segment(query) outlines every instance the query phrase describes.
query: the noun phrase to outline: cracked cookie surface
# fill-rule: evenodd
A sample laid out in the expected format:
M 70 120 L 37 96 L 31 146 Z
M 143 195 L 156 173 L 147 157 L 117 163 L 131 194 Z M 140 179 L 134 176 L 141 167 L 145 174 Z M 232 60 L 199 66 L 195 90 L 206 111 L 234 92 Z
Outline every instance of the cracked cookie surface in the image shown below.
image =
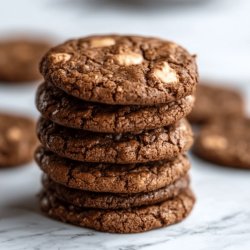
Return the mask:
M 27 117 L 23 116 L 3 113 L 0 113 L 0 167 L 8 167 L 21 165 L 30 162 L 33 158 L 34 151 L 37 144 L 35 129 L 35 122 L 31 119 Z
M 100 231 L 118 233 L 136 233 L 143 232 L 177 223 L 181 221 L 189 215 L 195 203 L 195 198 L 191 190 L 187 189 L 174 198 L 165 201 L 154 205 L 150 205 L 136 208 L 114 210 L 94 209 L 86 209 L 77 207 L 58 200 L 48 191 L 43 193 L 40 198 L 40 206 L 42 211 L 48 216 L 58 220 L 80 226 L 94 229 Z
M 161 202 L 179 195 L 181 191 L 188 188 L 189 182 L 189 176 L 182 177 L 176 181 L 174 183 L 151 192 L 145 193 L 126 194 L 122 193 L 106 193 L 92 192 L 74 189 L 66 187 L 51 180 L 48 176 L 44 175 L 43 178 L 43 183 L 44 189 L 53 192 L 53 195 L 58 199 L 66 202 L 78 207 L 92 208 L 109 209 L 127 209 L 132 207 L 136 207 L 146 205 L 152 205 Z
M 41 147 L 37 150 L 35 156 L 36 160 L 41 169 L 54 181 L 68 187 L 72 188 L 97 192 L 128 193 L 149 192 L 171 184 L 180 178 L 186 175 L 190 167 L 190 163 L 185 155 L 181 155 L 171 162 L 167 161 L 163 161 L 147 163 L 122 165 L 96 163 L 78 162 L 62 158 L 51 152 Z
M 96 132 L 115 133 L 134 132 L 144 130 L 159 128 L 176 122 L 190 113 L 194 103 L 194 96 L 188 96 L 176 101 L 155 106 L 118 106 L 92 103 L 83 101 L 68 95 L 59 89 L 55 87 L 50 83 L 43 83 L 38 90 L 36 100 L 36 105 L 38 109 L 44 117 L 64 126 L 69 127 L 93 131 Z
M 204 124 L 209 122 L 215 119 L 222 118 L 229 119 L 235 117 L 243 117 L 245 112 L 244 109 L 244 101 L 242 95 L 236 90 L 226 87 L 215 86 L 206 84 L 199 84 L 197 87 L 196 98 L 194 107 L 191 113 L 189 114 L 188 119 L 191 123 Z
M 192 144 L 193 140 L 192 131 L 190 126 L 186 120 L 181 120 L 173 125 L 135 134 L 128 133 L 122 134 L 107 134 L 91 132 L 63 127 L 43 118 L 39 119 L 37 129 L 38 136 L 43 146 L 59 155 L 70 159 L 87 162 L 102 162 L 123 164 L 156 161 L 164 159 L 167 160 L 173 159 L 178 155 L 187 151 Z
M 0 81 L 13 82 L 25 82 L 37 80 L 42 77 L 38 69 L 38 65 L 44 53 L 48 51 L 51 46 L 46 42 L 24 39 L 14 39 L 12 40 L 4 40 L 0 41 Z
M 44 57 L 40 65 L 40 71 L 46 79 L 69 94 L 87 101 L 91 101 L 108 104 L 151 105 L 170 102 L 193 94 L 198 80 L 197 65 L 196 67 L 195 56 L 190 55 L 184 48 L 172 42 L 150 37 L 110 35 L 103 36 L 92 36 L 68 41 L 58 46 L 51 49 Z
M 91 208 L 110 209 L 127 209 L 132 207 L 136 207 L 146 205 L 152 205 L 166 200 L 175 197 L 180 194 L 183 190 L 188 188 L 189 184 L 189 176 L 182 177 L 171 184 L 151 192 L 143 193 L 128 194 L 122 193 L 117 193 L 93 192 L 85 191 L 69 188 L 63 185 L 57 183 L 53 181 L 45 174 L 43 177 L 43 185 L 45 190 L 49 190 L 58 199 L 79 207 Z
M 219 120 L 215 120 L 209 124 L 206 125 L 202 128 L 195 141 L 193 149 L 193 153 L 201 158 L 219 165 L 229 166 L 239 168 L 250 168 L 250 119 L 244 118 L 232 118 L 225 120 L 223 119 Z

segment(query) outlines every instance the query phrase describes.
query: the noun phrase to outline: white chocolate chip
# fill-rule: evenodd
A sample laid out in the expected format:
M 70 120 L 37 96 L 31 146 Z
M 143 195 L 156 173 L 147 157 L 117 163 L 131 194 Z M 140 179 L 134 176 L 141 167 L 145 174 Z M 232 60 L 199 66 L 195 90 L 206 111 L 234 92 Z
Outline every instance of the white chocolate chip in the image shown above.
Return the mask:
M 186 131 L 187 129 L 187 124 L 183 122 L 181 122 L 179 128 L 178 127 L 179 131 Z
M 22 134 L 21 130 L 17 127 L 13 127 L 11 128 L 7 131 L 7 135 L 8 139 L 15 141 L 21 140 L 20 139 L 22 135 Z
M 54 63 L 65 62 L 69 61 L 71 57 L 71 55 L 67 53 L 54 53 L 56 54 L 51 54 L 52 59 Z
M 179 46 L 177 44 L 173 43 L 169 43 L 169 46 L 171 49 L 175 49 Z
M 154 72 L 153 71 L 154 76 L 164 83 L 168 84 L 171 83 L 177 83 L 178 81 L 178 77 L 174 69 L 171 68 L 167 62 L 163 62 L 155 67 Z
M 115 44 L 115 40 L 112 38 L 108 37 L 104 37 L 102 38 L 96 38 L 91 40 L 90 43 L 91 48 L 105 47 L 114 45 Z
M 227 140 L 223 137 L 218 135 L 210 135 L 208 136 L 207 136 L 202 139 L 202 143 L 203 143 L 205 147 L 213 149 L 224 149 L 226 148 L 228 144 Z
M 194 103 L 195 101 L 195 97 L 192 95 L 188 95 L 190 96 L 186 96 L 185 99 L 190 103 Z
M 136 65 L 141 64 L 143 62 L 143 58 L 141 54 L 132 52 L 128 53 L 127 53 L 116 55 L 116 60 L 120 66 L 121 65 L 125 66 Z
M 123 90 L 121 86 L 118 86 L 117 88 L 117 92 L 123 92 Z

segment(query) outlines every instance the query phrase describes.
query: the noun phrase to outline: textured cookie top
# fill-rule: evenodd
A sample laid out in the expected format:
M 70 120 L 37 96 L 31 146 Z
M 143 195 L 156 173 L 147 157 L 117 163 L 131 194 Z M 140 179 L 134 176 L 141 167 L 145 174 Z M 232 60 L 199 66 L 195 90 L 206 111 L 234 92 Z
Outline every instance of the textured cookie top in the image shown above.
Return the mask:
M 182 191 L 188 188 L 189 184 L 189 177 L 187 176 L 181 178 L 177 180 L 173 183 L 151 192 L 144 192 L 132 194 L 122 193 L 92 192 L 69 188 L 63 185 L 57 183 L 52 180 L 45 175 L 44 175 L 42 180 L 44 188 L 51 191 L 57 198 L 75 206 L 80 207 L 90 208 L 111 209 L 126 209 L 139 206 L 156 204 L 166 200 L 177 196 Z
M 41 169 L 53 180 L 64 185 L 72 188 L 97 192 L 124 193 L 130 193 L 147 192 L 158 189 L 164 186 L 172 184 L 173 182 L 187 174 L 190 167 L 190 164 L 186 156 L 180 155 L 172 161 L 162 161 L 138 164 L 129 164 L 123 165 L 111 164 L 97 163 L 79 162 L 70 160 L 60 157 L 53 153 L 43 148 L 39 148 L 35 155 L 36 160 Z
M 87 162 L 101 162 L 125 164 L 130 163 L 134 163 L 154 161 L 165 159 L 169 160 L 174 158 L 178 155 L 187 151 L 192 144 L 193 140 L 192 130 L 186 120 L 181 120 L 174 125 L 157 129 L 141 132 L 137 134 L 128 133 L 120 134 L 113 134 L 97 133 L 74 129 L 66 128 L 58 125 L 48 120 L 41 118 L 38 123 L 37 130 L 38 136 L 43 146 L 63 157 L 75 160 Z
M 194 97 L 190 95 L 179 100 L 155 106 L 115 105 L 100 104 L 83 101 L 69 95 L 49 83 L 44 83 L 39 88 L 37 92 L 36 105 L 38 109 L 44 117 L 64 126 L 69 127 L 93 131 L 96 132 L 115 133 L 134 132 L 144 130 L 153 129 L 172 124 L 184 117 L 190 112 L 194 103 Z
M 196 99 L 194 107 L 191 113 L 188 118 L 191 122 L 196 123 L 206 123 L 214 119 L 223 117 L 227 118 L 231 117 L 244 116 L 244 102 L 243 98 L 240 93 L 236 90 L 227 87 L 217 86 L 205 84 L 201 84 L 197 86 Z
M 197 81 L 197 69 L 194 56 L 190 55 L 187 51 L 175 43 L 155 38 L 132 36 L 105 35 L 107 36 L 92 36 L 68 41 L 50 50 L 43 59 L 40 66 L 40 70 L 44 77 L 51 82 L 68 93 L 84 100 L 110 104 L 127 104 L 150 105 L 169 102 L 183 97 L 192 94 L 195 89 Z
M 201 157 L 218 164 L 236 167 L 250 168 L 250 119 L 242 118 L 233 118 L 229 119 L 222 119 L 214 121 L 210 124 L 203 127 L 195 142 L 194 148 L 194 152 Z
M 30 40 L 26 39 L 27 40 L 8 40 L 0 41 L 0 81 L 16 82 L 31 81 L 36 80 L 41 78 L 41 74 L 40 74 L 38 69 L 38 65 L 44 54 L 51 47 L 48 43 L 41 41 Z

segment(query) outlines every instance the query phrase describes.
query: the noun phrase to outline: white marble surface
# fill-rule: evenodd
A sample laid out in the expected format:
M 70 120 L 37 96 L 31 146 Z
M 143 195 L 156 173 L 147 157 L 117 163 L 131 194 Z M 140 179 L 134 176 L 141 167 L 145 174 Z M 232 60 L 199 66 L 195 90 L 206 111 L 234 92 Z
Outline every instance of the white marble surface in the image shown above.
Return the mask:
M 180 224 L 163 229 L 141 234 L 127 235 L 118 235 L 101 233 L 64 224 L 49 219 L 41 215 L 38 209 L 36 195 L 40 188 L 40 172 L 34 163 L 17 169 L 0 171 L 0 250 L 55 249 L 106 249 L 110 250 L 161 249 L 223 250 L 250 249 L 250 210 L 249 206 L 250 198 L 250 175 L 248 171 L 228 169 L 205 163 L 192 157 L 192 185 L 197 197 L 197 203 L 190 217 Z M 26 30 L 40 30 L 56 36 L 58 41 L 71 37 L 83 35 L 90 33 L 113 32 L 149 34 L 168 38 L 179 42 L 198 54 L 201 76 L 219 79 L 224 79 L 237 84 L 239 88 L 243 90 L 247 100 L 250 95 L 250 74 L 249 65 L 250 47 L 249 16 L 250 2 L 246 0 L 233 1 L 227 0 L 201 0 L 191 6 L 178 7 L 172 4 L 160 3 L 160 0 L 152 1 L 143 7 L 142 3 L 146 1 L 130 1 L 134 6 L 116 1 L 79 0 L 29 1 L 9 0 L 1 3 L 0 30 L 1 34 L 11 29 Z M 0 109 L 7 109 L 14 112 L 26 113 L 38 117 L 33 104 L 35 87 L 15 87 L 0 86 Z

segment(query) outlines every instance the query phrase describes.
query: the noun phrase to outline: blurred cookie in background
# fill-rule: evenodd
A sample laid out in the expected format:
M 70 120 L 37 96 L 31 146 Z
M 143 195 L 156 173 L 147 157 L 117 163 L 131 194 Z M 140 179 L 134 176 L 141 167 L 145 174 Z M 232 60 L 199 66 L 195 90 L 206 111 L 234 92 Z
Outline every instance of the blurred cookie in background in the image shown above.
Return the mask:
M 210 162 L 221 165 L 239 168 L 250 168 L 250 119 L 241 117 L 235 118 L 213 120 L 210 124 L 207 124 L 202 127 L 195 141 L 193 148 L 193 153 L 199 157 Z
M 0 168 L 12 167 L 24 164 L 32 161 L 33 157 L 34 150 L 37 145 L 37 142 L 35 130 L 35 124 L 33 120 L 27 117 L 3 113 L 0 113 Z
M 212 120 L 217 118 L 240 117 L 244 116 L 244 101 L 242 95 L 236 90 L 229 87 L 215 86 L 214 84 L 210 85 L 206 82 L 203 82 L 197 86 L 196 98 L 194 107 L 191 113 L 188 117 L 189 121 L 194 124 L 204 124 Z
M 5 82 L 16 82 L 14 83 L 31 82 L 37 80 L 41 78 L 38 68 L 39 63 L 41 59 L 44 54 L 51 46 L 49 42 L 38 39 L 32 38 L 26 37 L 28 38 L 19 37 L 21 38 L 14 38 L 4 39 L 0 41 L 0 81 Z

